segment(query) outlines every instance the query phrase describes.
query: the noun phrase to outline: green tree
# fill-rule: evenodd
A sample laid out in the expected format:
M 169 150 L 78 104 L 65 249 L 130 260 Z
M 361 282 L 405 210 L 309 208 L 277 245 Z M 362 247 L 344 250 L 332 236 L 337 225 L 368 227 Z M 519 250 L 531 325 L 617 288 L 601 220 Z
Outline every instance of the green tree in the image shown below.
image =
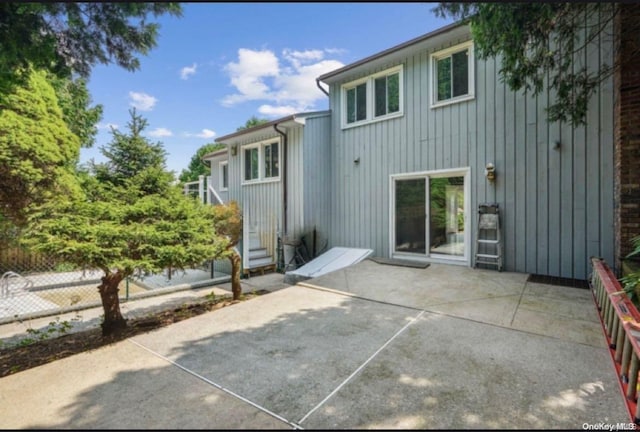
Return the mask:
M 107 162 L 92 165 L 91 169 L 99 181 L 122 187 L 133 179 L 139 180 L 153 171 L 148 183 L 140 186 L 149 193 L 156 192 L 166 184 L 173 180 L 173 174 L 165 170 L 166 162 L 166 152 L 161 142 L 151 143 L 142 133 L 148 125 L 147 120 L 136 113 L 135 107 L 129 111 L 131 118 L 127 125 L 128 132 L 121 132 L 116 129 L 112 129 L 112 141 L 106 146 L 100 148 L 101 153 L 107 158 Z
M 85 78 L 60 78 L 49 75 L 49 79 L 56 92 L 58 103 L 63 113 L 64 118 L 71 131 L 80 139 L 81 146 L 87 148 L 93 146 L 97 132 L 97 123 L 102 119 L 103 107 L 102 105 L 91 106 L 92 102 Z
M 248 129 L 257 126 L 270 122 L 269 121 L 268 119 L 258 118 L 255 116 L 253 116 L 245 122 L 245 125 L 241 126 L 236 129 L 236 132 Z
M 132 111 L 127 133 L 113 132 L 113 141 L 102 151 L 109 161 L 78 174 L 86 194 L 82 197 L 70 200 L 52 200 L 42 205 L 31 216 L 22 242 L 32 250 L 58 258 L 81 267 L 101 269 L 104 274 L 98 287 L 104 311 L 103 335 L 110 335 L 126 327 L 126 321 L 121 314 L 118 296 L 119 285 L 125 278 L 160 272 L 164 269 L 184 269 L 215 258 L 228 256 L 230 236 L 217 234 L 216 225 L 226 222 L 216 218 L 212 208 L 182 194 L 180 188 L 171 184 L 172 175 L 164 170 L 164 152 L 160 144 L 147 143 L 140 135 L 147 122 Z
M 596 68 L 588 69 L 584 62 L 574 62 L 574 55 L 579 52 L 590 42 L 599 38 L 611 38 L 611 25 L 620 9 L 613 3 L 553 3 L 541 2 L 519 3 L 455 3 L 443 2 L 434 9 L 437 16 L 449 17 L 469 22 L 478 57 L 484 59 L 500 55 L 501 61 L 500 76 L 513 91 L 524 89 L 537 94 L 547 86 L 555 95 L 555 99 L 549 106 L 547 112 L 549 121 L 568 121 L 574 125 L 584 124 L 589 100 L 596 90 L 599 83 L 611 76 L 616 67 L 621 67 L 620 61 L 610 65 L 602 59 Z M 640 29 L 640 22 L 635 25 L 617 30 L 622 33 L 637 34 Z
M 197 181 L 200 175 L 208 175 L 210 172 L 210 168 L 202 159 L 202 157 L 209 153 L 216 151 L 225 147 L 224 144 L 218 143 L 207 143 L 199 148 L 192 157 L 188 166 L 187 169 L 183 169 L 179 177 L 180 182 L 185 183 L 193 181 Z
M 140 67 L 137 54 L 147 54 L 156 44 L 159 24 L 147 22 L 147 15 L 152 14 L 155 18 L 166 13 L 176 16 L 182 15 L 179 3 L 60 2 L 40 3 L 14 2 L 2 2 L 0 6 L 0 95 L 5 93 L 23 78 L 22 72 L 30 67 L 47 70 L 62 78 L 67 78 L 76 73 L 83 77 L 88 77 L 92 66 L 98 63 L 106 64 L 113 63 L 132 71 Z
M 25 84 L 6 97 L 0 115 L 0 213 L 20 226 L 26 217 L 26 213 L 31 206 L 53 198 L 73 196 L 79 192 L 79 187 L 74 175 L 74 168 L 79 156 L 80 142 L 77 136 L 72 133 L 64 119 L 64 115 L 58 104 L 58 98 L 44 71 L 25 71 Z

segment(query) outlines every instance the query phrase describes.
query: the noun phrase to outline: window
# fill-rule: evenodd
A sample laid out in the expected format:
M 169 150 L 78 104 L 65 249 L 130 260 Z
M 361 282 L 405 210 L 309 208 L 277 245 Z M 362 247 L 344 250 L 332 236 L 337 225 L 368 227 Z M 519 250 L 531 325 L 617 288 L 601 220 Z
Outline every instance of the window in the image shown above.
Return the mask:
M 255 180 L 259 179 L 259 148 L 255 147 L 256 148 L 249 148 L 244 150 L 244 155 L 245 175 L 244 177 L 245 181 Z
M 399 80 L 399 72 L 387 76 L 383 76 L 375 79 L 374 93 L 375 97 L 375 117 L 377 117 L 392 113 L 398 112 L 400 107 Z
M 242 152 L 243 157 L 244 175 L 244 183 L 279 180 L 279 141 L 268 140 L 264 142 L 253 144 L 244 148 Z
M 344 128 L 402 115 L 402 75 L 403 67 L 400 65 L 362 79 L 345 84 L 342 88 L 343 100 L 343 113 L 342 124 Z
M 224 190 L 223 191 L 228 189 L 228 182 L 229 178 L 228 173 L 228 161 L 224 161 L 219 163 L 220 171 L 220 190 Z
M 278 144 L 279 143 L 275 142 L 264 146 L 265 175 L 264 173 L 264 178 L 278 177 L 279 173 L 278 166 Z
M 434 53 L 431 57 L 433 79 L 432 82 L 432 106 L 437 106 L 470 99 L 474 97 L 473 48 L 473 43 L 470 41 L 451 48 Z

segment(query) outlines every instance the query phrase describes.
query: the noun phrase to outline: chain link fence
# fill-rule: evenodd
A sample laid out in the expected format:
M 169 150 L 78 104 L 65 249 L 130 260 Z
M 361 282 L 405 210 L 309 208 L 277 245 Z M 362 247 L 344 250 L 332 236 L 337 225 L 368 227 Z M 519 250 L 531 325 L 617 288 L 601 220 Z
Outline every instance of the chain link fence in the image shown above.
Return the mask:
M 78 268 L 70 264 L 48 257 L 30 252 L 0 239 L 0 323 L 38 317 L 87 308 L 102 305 L 97 286 L 101 283 L 102 271 Z M 143 278 L 130 278 L 120 284 L 120 297 L 122 301 L 222 283 L 230 280 L 231 269 L 228 260 L 205 261 L 199 267 L 183 270 L 166 270 L 161 274 L 150 275 Z

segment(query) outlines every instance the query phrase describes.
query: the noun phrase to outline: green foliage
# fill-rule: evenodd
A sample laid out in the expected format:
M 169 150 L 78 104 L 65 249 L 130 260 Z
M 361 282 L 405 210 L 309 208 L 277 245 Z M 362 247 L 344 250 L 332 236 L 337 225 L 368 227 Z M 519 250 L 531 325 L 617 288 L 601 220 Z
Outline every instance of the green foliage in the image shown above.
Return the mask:
M 203 156 L 225 147 L 225 145 L 220 143 L 207 143 L 199 148 L 191 159 L 187 169 L 183 169 L 179 178 L 180 182 L 185 183 L 193 181 L 197 181 L 200 175 L 208 175 L 210 172 L 210 168 L 202 159 Z
M 522 89 L 538 94 L 547 86 L 555 95 L 555 101 L 548 106 L 547 113 L 549 121 L 568 121 L 574 125 L 584 124 L 589 100 L 596 90 L 599 83 L 610 76 L 613 66 L 601 60 L 597 68 L 591 70 L 586 67 L 583 60 L 574 62 L 574 57 L 591 41 L 608 35 L 607 26 L 611 24 L 615 14 L 615 5 L 604 3 L 553 3 L 541 2 L 519 3 L 453 3 L 443 2 L 435 8 L 436 14 L 442 17 L 448 16 L 469 21 L 478 57 L 483 58 L 501 56 L 500 76 L 513 91 Z
M 228 240 L 216 236 L 214 225 L 215 218 L 212 208 L 183 195 L 179 187 L 172 185 L 173 176 L 164 170 L 165 152 L 161 143 L 149 143 L 141 134 L 147 122 L 133 110 L 127 132 L 113 131 L 113 141 L 102 150 L 108 161 L 77 173 L 85 195 L 82 199 L 52 201 L 41 206 L 31 217 L 28 231 L 23 242 L 34 250 L 80 267 L 101 268 L 106 275 L 118 272 L 125 277 L 135 273 L 156 273 L 168 267 L 179 269 L 195 265 L 218 256 L 227 248 Z
M 621 278 L 620 281 L 623 285 L 623 289 L 636 306 L 640 306 L 640 292 L 638 292 L 640 289 L 640 271 L 633 271 Z M 637 257 L 640 253 L 640 235 L 631 240 L 634 248 L 632 252 L 628 254 L 626 258 L 630 258 Z
M 25 346 L 54 337 L 58 337 L 68 333 L 73 327 L 72 321 L 79 321 L 80 319 L 79 315 L 76 315 L 76 317 L 72 318 L 70 322 L 66 320 L 61 320 L 60 317 L 56 317 L 56 320 L 49 322 L 47 326 L 43 329 L 34 329 L 30 327 L 25 330 L 29 336 L 20 340 L 16 345 L 21 346 Z M 13 346 L 12 344 L 7 346 Z
M 80 142 L 66 124 L 54 90 L 47 80 L 45 72 L 40 71 L 29 71 L 25 86 L 18 88 L 4 99 L 4 109 L 0 110 L 0 180 L 0 213 L 17 224 L 21 224 L 30 206 L 55 198 L 75 196 L 79 195 L 79 187 L 73 172 L 79 156 Z
M 73 79 L 65 78 L 59 78 L 51 75 L 49 79 L 56 92 L 58 99 L 58 104 L 62 111 L 65 121 L 71 130 L 80 140 L 81 146 L 86 148 L 91 147 L 95 142 L 95 137 L 98 131 L 97 124 L 102 118 L 103 109 L 102 105 L 96 105 L 91 107 L 92 100 L 86 85 L 86 80 L 82 78 Z
M 40 3 L 20 2 L 2 2 L 0 6 L 0 94 L 6 94 L 8 89 L 23 81 L 20 73 L 31 66 L 49 71 L 60 77 L 66 78 L 75 73 L 88 78 L 91 67 L 98 63 L 104 64 L 115 63 L 131 72 L 139 68 L 138 54 L 145 54 L 156 45 L 159 24 L 147 22 L 147 15 L 152 14 L 155 18 L 166 13 L 176 16 L 182 15 L 179 3 L 59 2 Z
M 161 143 L 151 143 L 142 133 L 149 123 L 141 115 L 137 115 L 135 108 L 129 111 L 131 119 L 127 124 L 128 132 L 121 132 L 116 129 L 112 129 L 112 141 L 105 147 L 100 148 L 102 154 L 109 160 L 105 163 L 93 164 L 92 168 L 98 181 L 116 186 L 122 186 L 133 181 L 138 183 L 138 187 L 145 188 L 144 193 L 153 193 L 167 185 L 173 179 L 173 175 L 165 170 L 166 152 Z
M 241 126 L 236 129 L 236 132 L 248 129 L 257 126 L 270 122 L 269 121 L 268 119 L 262 119 L 255 117 L 257 116 L 252 116 L 251 118 L 246 121 L 244 126 Z

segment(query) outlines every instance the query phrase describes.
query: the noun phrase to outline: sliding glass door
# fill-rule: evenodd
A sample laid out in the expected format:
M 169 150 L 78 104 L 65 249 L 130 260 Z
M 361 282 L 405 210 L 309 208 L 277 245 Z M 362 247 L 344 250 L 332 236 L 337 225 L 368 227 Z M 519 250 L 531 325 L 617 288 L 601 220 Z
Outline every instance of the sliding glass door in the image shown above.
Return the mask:
M 449 170 L 438 172 L 392 176 L 392 255 L 412 257 L 428 257 L 443 260 L 465 260 L 468 256 L 467 207 L 466 185 L 467 171 L 456 171 Z

